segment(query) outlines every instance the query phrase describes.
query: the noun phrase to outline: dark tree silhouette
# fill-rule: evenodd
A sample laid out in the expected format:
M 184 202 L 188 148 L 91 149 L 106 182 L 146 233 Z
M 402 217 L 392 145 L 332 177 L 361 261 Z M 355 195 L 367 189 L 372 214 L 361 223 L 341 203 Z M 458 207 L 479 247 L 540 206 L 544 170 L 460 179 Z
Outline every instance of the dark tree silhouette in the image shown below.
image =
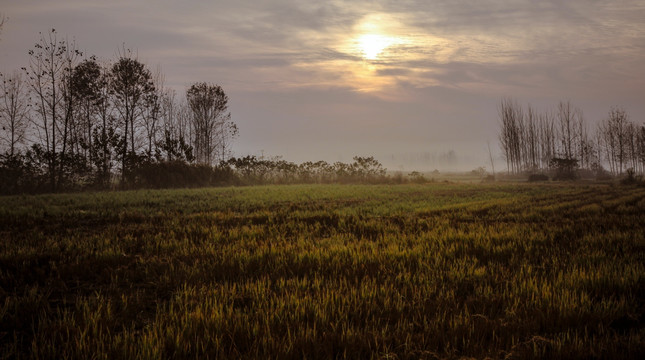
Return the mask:
M 51 190 L 55 191 L 63 174 L 60 162 L 66 153 L 68 142 L 68 132 L 74 106 L 69 84 L 72 70 L 77 58 L 80 54 L 75 48 L 74 43 L 70 44 L 65 40 L 58 40 L 57 30 L 53 29 L 46 35 L 41 33 L 41 38 L 29 52 L 30 60 L 28 67 L 24 69 L 28 76 L 28 83 L 35 100 L 34 107 L 40 120 L 35 122 L 46 162 L 50 183 Z
M 75 128 L 73 134 L 75 138 L 76 151 L 80 153 L 81 147 L 88 161 L 92 162 L 91 154 L 89 155 L 92 144 L 92 130 L 94 126 L 94 120 L 98 110 L 97 104 L 102 94 L 101 87 L 105 84 L 102 80 L 102 71 L 101 66 L 97 63 L 95 58 L 92 57 L 83 61 L 75 67 L 72 73 L 72 79 L 71 83 L 73 96 L 76 100 L 77 106 L 76 121 L 74 122 Z
M 29 109 L 27 99 L 25 95 L 25 87 L 21 73 L 16 72 L 9 76 L 0 73 L 0 139 L 7 147 L 6 154 L 12 157 L 16 154 L 18 146 L 24 142 L 28 123 L 28 113 Z
M 225 160 L 228 156 L 230 152 L 230 138 L 237 136 L 237 127 L 231 121 L 231 116 L 228 110 L 228 97 L 219 85 L 210 84 L 203 82 L 193 84 L 187 91 L 186 96 L 189 106 L 192 111 L 192 119 L 194 134 L 193 143 L 195 158 L 198 163 L 212 165 Z
M 141 117 L 143 109 L 147 103 L 147 98 L 153 94 L 155 90 L 150 71 L 146 68 L 144 64 L 133 58 L 129 57 L 123 56 L 112 67 L 111 75 L 112 75 L 111 89 L 114 95 L 114 99 L 115 107 L 119 113 L 122 127 L 122 147 L 121 152 L 122 170 L 122 181 L 125 182 L 127 173 L 131 164 L 132 160 L 136 158 L 135 127 L 135 123 Z

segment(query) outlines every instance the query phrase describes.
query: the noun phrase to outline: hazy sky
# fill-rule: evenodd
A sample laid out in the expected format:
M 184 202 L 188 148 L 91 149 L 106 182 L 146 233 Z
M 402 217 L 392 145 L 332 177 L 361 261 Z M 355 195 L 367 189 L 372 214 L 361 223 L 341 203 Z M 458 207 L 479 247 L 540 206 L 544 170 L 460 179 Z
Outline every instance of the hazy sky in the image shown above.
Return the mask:
M 498 118 L 497 104 L 506 95 L 544 110 L 555 107 L 561 99 L 581 108 L 590 127 L 607 115 L 611 105 L 622 106 L 634 122 L 645 123 L 645 2 L 641 0 L 493 1 L 428 0 L 424 1 L 326 1 L 301 0 L 169 1 L 160 0 L 92 1 L 0 0 L 0 10 L 8 19 L 0 36 L 0 71 L 8 72 L 28 64 L 27 52 L 39 38 L 39 33 L 55 28 L 59 34 L 75 40 L 81 50 L 105 60 L 117 58 L 117 50 L 124 45 L 138 52 L 138 57 L 152 68 L 161 66 L 167 84 L 183 95 L 191 82 L 204 81 L 220 84 L 229 95 L 233 121 L 239 125 L 240 136 L 234 143 L 235 154 L 279 155 L 296 162 L 309 160 L 350 161 L 353 155 L 374 155 L 393 171 L 402 160 L 426 153 L 440 154 L 454 149 L 461 166 L 488 165 L 487 140 L 497 153 Z

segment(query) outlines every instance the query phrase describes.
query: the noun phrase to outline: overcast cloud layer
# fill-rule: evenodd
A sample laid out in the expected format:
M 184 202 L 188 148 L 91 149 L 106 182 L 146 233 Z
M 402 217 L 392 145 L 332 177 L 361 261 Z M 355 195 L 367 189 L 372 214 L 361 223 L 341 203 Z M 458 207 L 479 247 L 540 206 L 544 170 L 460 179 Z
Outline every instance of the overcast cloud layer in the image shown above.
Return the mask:
M 241 130 L 234 147 L 237 156 L 249 154 L 281 155 L 296 162 L 310 160 L 349 161 L 353 155 L 374 155 L 392 170 L 409 169 L 413 164 L 403 162 L 427 152 L 437 155 L 454 149 L 462 167 L 487 165 L 487 140 L 496 145 L 498 127 L 497 106 L 501 97 L 510 96 L 544 110 L 555 107 L 560 100 L 568 100 L 582 109 L 591 128 L 606 115 L 612 105 L 624 106 L 633 121 L 645 123 L 645 1 L 564 1 L 312 1 L 157 1 L 70 1 L 0 0 L 0 10 L 8 19 L 0 36 L 0 71 L 9 72 L 27 64 L 27 52 L 39 38 L 38 32 L 53 28 L 77 42 L 77 47 L 104 60 L 115 59 L 119 48 L 126 47 L 137 51 L 140 59 L 152 67 L 161 66 L 168 85 L 182 94 L 191 82 L 206 81 L 220 84 L 230 96 L 232 117 Z M 381 43 L 374 51 L 366 48 L 364 42 L 372 38 Z

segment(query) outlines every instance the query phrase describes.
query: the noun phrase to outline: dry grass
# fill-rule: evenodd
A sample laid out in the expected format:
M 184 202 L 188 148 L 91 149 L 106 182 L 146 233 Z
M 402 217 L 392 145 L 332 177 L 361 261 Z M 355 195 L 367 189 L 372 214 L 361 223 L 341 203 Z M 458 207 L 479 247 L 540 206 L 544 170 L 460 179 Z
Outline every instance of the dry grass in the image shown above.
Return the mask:
M 10 358 L 80 359 L 151 358 L 384 358 L 397 359 L 483 357 L 500 358 L 645 358 L 645 189 L 601 186 L 431 184 L 391 186 L 352 186 L 318 185 L 105 193 L 1 198 L 0 209 L 0 355 Z

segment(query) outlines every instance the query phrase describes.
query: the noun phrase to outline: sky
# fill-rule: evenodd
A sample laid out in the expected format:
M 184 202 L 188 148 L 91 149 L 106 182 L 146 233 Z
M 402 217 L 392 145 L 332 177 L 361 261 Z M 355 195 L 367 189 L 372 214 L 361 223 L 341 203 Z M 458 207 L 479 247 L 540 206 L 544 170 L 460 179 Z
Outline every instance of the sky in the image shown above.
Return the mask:
M 103 1 L 89 0 L 0 0 L 0 11 L 7 19 L 0 35 L 0 72 L 10 72 L 28 64 L 28 52 L 39 39 L 39 33 L 55 28 L 60 35 L 75 41 L 78 48 L 103 60 L 116 60 L 120 48 L 131 48 L 151 69 L 161 67 L 167 85 L 183 95 L 190 84 L 203 81 L 219 84 L 229 96 L 232 119 L 241 131 L 233 146 L 235 155 L 280 156 L 296 163 L 313 160 L 350 162 L 353 156 L 374 156 L 391 170 L 469 169 L 480 166 L 490 169 L 488 146 L 502 167 L 498 140 L 499 125 L 498 104 L 506 96 L 544 111 L 556 108 L 559 101 L 569 101 L 582 110 L 590 131 L 615 105 L 623 108 L 634 123 L 645 124 L 645 2 L 641 0 L 570 0 L 566 1 L 492 0 L 468 1 L 459 0 L 377 1 L 252 0 L 184 1 L 154 0 Z

